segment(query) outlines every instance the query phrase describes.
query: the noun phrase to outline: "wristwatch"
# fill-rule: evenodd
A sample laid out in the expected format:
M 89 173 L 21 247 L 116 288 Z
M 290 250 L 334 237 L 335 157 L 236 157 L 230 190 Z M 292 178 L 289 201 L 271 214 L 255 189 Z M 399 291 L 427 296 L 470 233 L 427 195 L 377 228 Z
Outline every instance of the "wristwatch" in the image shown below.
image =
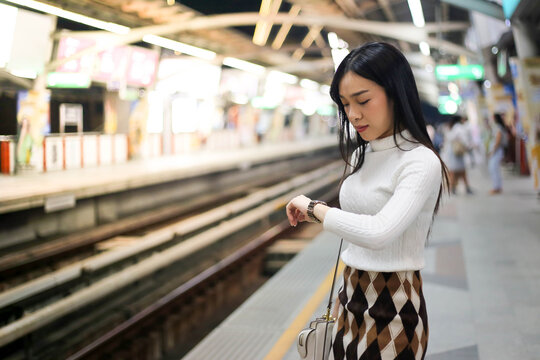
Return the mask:
M 311 200 L 307 208 L 307 214 L 310 219 L 318 223 L 322 223 L 321 222 L 317 217 L 316 218 L 313 212 L 314 211 L 314 207 L 318 204 L 327 205 L 327 203 L 323 201 L 315 200 Z

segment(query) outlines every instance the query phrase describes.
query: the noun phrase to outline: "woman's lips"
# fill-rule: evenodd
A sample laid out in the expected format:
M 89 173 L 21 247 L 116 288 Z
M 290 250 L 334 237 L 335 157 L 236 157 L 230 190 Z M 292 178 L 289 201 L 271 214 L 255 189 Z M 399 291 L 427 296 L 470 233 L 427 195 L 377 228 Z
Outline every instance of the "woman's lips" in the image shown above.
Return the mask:
M 360 133 L 364 131 L 368 128 L 368 125 L 366 125 L 364 126 L 356 127 L 356 130 Z

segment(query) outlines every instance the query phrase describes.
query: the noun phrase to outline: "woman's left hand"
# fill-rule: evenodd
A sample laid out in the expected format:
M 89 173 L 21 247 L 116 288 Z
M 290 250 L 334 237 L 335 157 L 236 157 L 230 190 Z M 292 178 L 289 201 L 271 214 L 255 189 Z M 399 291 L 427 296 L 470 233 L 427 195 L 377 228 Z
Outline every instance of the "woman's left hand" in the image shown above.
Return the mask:
M 296 226 L 300 222 L 306 221 L 311 222 L 313 221 L 308 217 L 307 213 L 307 209 L 311 199 L 303 195 L 299 195 L 294 198 L 288 203 L 286 207 L 286 211 L 289 222 L 292 226 Z

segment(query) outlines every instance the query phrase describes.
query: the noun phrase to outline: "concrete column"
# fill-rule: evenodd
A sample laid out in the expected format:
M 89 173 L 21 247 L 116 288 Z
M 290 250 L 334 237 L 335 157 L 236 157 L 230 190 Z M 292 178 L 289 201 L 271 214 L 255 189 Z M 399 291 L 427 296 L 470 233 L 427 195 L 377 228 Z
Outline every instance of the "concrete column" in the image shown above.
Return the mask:
M 527 23 L 517 20 L 515 21 L 512 21 L 512 30 L 516 46 L 517 53 L 519 58 L 521 59 L 530 57 L 534 57 L 540 54 L 540 50 L 534 40 L 535 38 L 535 24 Z

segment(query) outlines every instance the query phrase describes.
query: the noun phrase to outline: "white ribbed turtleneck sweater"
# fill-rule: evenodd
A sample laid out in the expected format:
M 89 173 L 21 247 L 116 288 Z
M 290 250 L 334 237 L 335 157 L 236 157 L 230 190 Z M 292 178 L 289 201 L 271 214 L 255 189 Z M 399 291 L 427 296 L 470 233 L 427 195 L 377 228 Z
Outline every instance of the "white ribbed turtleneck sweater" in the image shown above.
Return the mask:
M 324 218 L 324 229 L 339 235 L 349 243 L 341 258 L 345 264 L 360 270 L 387 272 L 411 270 L 418 270 L 424 267 L 424 249 L 441 183 L 441 165 L 439 159 L 431 150 L 420 144 L 412 143 L 403 138 L 414 139 L 408 131 L 404 131 L 396 137 L 401 150 L 396 146 L 393 136 L 371 141 L 366 150 L 364 164 L 360 170 L 346 179 L 342 185 L 340 192 L 340 208 L 330 208 Z

